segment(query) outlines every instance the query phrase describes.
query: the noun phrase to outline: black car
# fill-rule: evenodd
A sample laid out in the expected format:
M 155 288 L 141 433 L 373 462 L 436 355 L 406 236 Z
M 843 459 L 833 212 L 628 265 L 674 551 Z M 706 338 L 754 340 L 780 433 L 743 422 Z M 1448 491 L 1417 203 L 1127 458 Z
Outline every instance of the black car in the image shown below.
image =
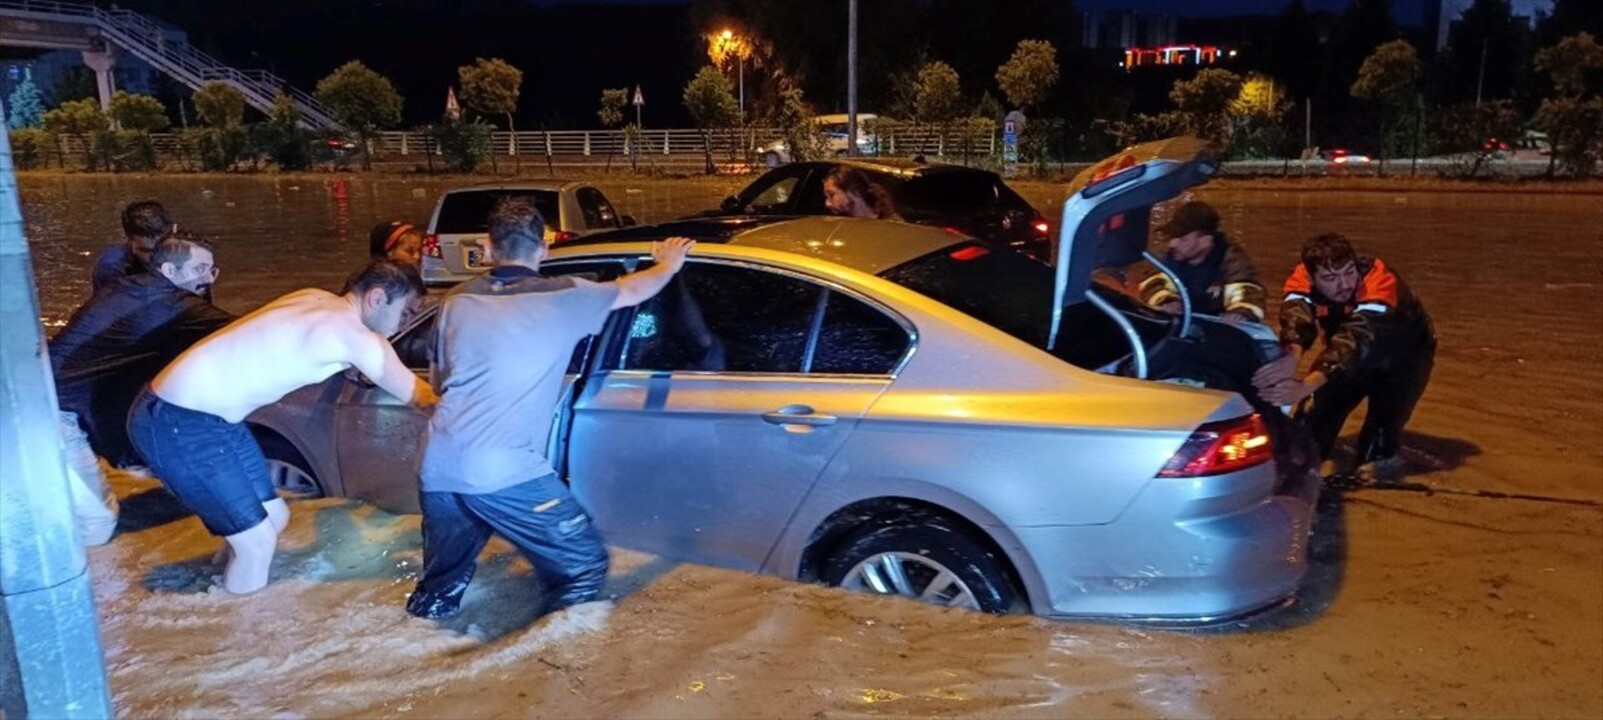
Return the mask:
M 779 167 L 762 175 L 739 193 L 724 200 L 719 210 L 702 213 L 698 217 L 745 215 L 794 216 L 830 214 L 824 203 L 824 178 L 839 165 L 855 166 L 889 191 L 904 222 L 944 227 L 975 238 L 1009 246 L 1045 262 L 1052 257 L 1052 239 L 1046 219 L 993 172 L 962 166 L 924 163 L 915 161 L 875 159 L 798 162 Z

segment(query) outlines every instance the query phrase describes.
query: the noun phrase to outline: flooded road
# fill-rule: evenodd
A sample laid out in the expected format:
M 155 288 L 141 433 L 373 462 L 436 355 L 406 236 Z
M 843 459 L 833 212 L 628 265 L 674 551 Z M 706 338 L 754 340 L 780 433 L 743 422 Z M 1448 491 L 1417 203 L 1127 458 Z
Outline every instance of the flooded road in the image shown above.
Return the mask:
M 1180 631 L 961 613 L 619 552 L 609 590 L 617 605 L 534 620 L 528 566 L 503 544 L 492 545 L 460 619 L 443 626 L 410 619 L 400 610 L 419 563 L 417 520 L 334 499 L 297 503 L 267 590 L 241 599 L 206 592 L 214 545 L 194 518 L 175 517 L 151 481 L 116 478 L 125 508 L 122 533 L 90 555 L 116 706 L 126 716 L 695 717 L 981 716 L 986 717 L 1603 717 L 1603 513 L 1586 506 L 1374 491 L 1326 496 L 1316 527 L 1310 575 L 1290 612 L 1211 631 Z M 1291 191 L 1217 186 L 1196 194 L 1220 208 L 1226 231 L 1246 244 L 1271 287 L 1292 268 L 1301 239 L 1318 232 L 1341 231 L 1400 270 L 1433 314 L 1441 340 L 1435 375 L 1404 440 L 1414 479 L 1437 486 L 1603 499 L 1603 309 L 1603 197 L 1544 193 Z M 300 286 L 334 287 L 365 258 L 367 228 L 381 219 L 425 220 L 443 184 L 409 179 L 122 178 L 22 177 L 23 203 L 46 324 L 60 323 L 87 292 L 91 254 L 117 239 L 117 210 L 131 199 L 159 198 L 183 226 L 220 238 L 218 302 L 239 312 Z M 648 223 L 717 205 L 743 178 L 623 180 L 598 183 L 618 207 Z M 1060 188 L 1019 182 L 1019 192 L 1054 220 Z

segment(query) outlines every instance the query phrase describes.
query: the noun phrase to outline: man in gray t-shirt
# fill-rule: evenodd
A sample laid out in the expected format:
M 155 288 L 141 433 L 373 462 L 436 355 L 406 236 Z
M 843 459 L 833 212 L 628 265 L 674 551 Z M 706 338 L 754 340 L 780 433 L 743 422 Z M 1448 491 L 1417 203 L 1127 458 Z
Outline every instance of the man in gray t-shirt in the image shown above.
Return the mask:
M 584 510 L 554 471 L 545 453 L 567 364 L 577 341 L 601 330 L 611 310 L 637 305 L 658 293 L 680 269 L 694 241 L 674 237 L 653 248 L 654 267 L 605 283 L 538 274 L 546 253 L 543 219 L 528 201 L 508 200 L 498 206 L 489 221 L 490 249 L 496 265 L 488 274 L 463 284 L 443 301 L 436 324 L 434 384 L 441 399 L 429 424 L 420 472 L 424 573 L 406 606 L 409 614 L 438 619 L 454 616 L 475 570 L 477 557 L 493 532 L 502 535 L 530 560 L 545 588 L 546 612 L 595 599 L 604 584 L 609 564 L 606 548 Z

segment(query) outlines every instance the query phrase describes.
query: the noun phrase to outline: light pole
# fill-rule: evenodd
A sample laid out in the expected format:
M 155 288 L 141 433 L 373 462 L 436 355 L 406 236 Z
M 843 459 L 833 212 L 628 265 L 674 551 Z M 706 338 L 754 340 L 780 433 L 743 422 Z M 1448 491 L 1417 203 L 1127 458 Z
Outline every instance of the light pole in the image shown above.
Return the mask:
M 847 84 L 848 136 L 847 154 L 851 156 L 858 156 L 857 72 L 857 41 L 858 7 L 857 0 L 850 0 L 848 22 L 848 80 Z
M 737 58 L 737 82 L 739 89 L 739 106 L 742 117 L 744 117 L 744 89 L 743 64 L 745 52 L 743 46 L 736 40 L 733 31 L 725 28 L 720 35 L 724 53 L 733 52 Z

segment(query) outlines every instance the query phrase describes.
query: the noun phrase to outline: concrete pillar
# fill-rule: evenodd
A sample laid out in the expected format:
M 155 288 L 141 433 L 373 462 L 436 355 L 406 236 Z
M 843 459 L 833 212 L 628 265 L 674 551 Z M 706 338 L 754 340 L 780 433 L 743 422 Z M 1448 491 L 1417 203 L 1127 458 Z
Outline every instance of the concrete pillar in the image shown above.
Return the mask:
M 113 716 L 84 549 L 74 526 L 57 415 L 58 406 L 40 326 L 34 277 L 20 211 L 8 134 L 0 127 L 0 411 L 0 570 L 0 718 L 104 718 Z
M 116 90 L 113 70 L 116 64 L 116 58 L 113 50 L 109 48 L 103 51 L 86 50 L 81 53 L 85 65 L 95 72 L 99 99 L 103 111 L 110 112 L 111 97 Z

